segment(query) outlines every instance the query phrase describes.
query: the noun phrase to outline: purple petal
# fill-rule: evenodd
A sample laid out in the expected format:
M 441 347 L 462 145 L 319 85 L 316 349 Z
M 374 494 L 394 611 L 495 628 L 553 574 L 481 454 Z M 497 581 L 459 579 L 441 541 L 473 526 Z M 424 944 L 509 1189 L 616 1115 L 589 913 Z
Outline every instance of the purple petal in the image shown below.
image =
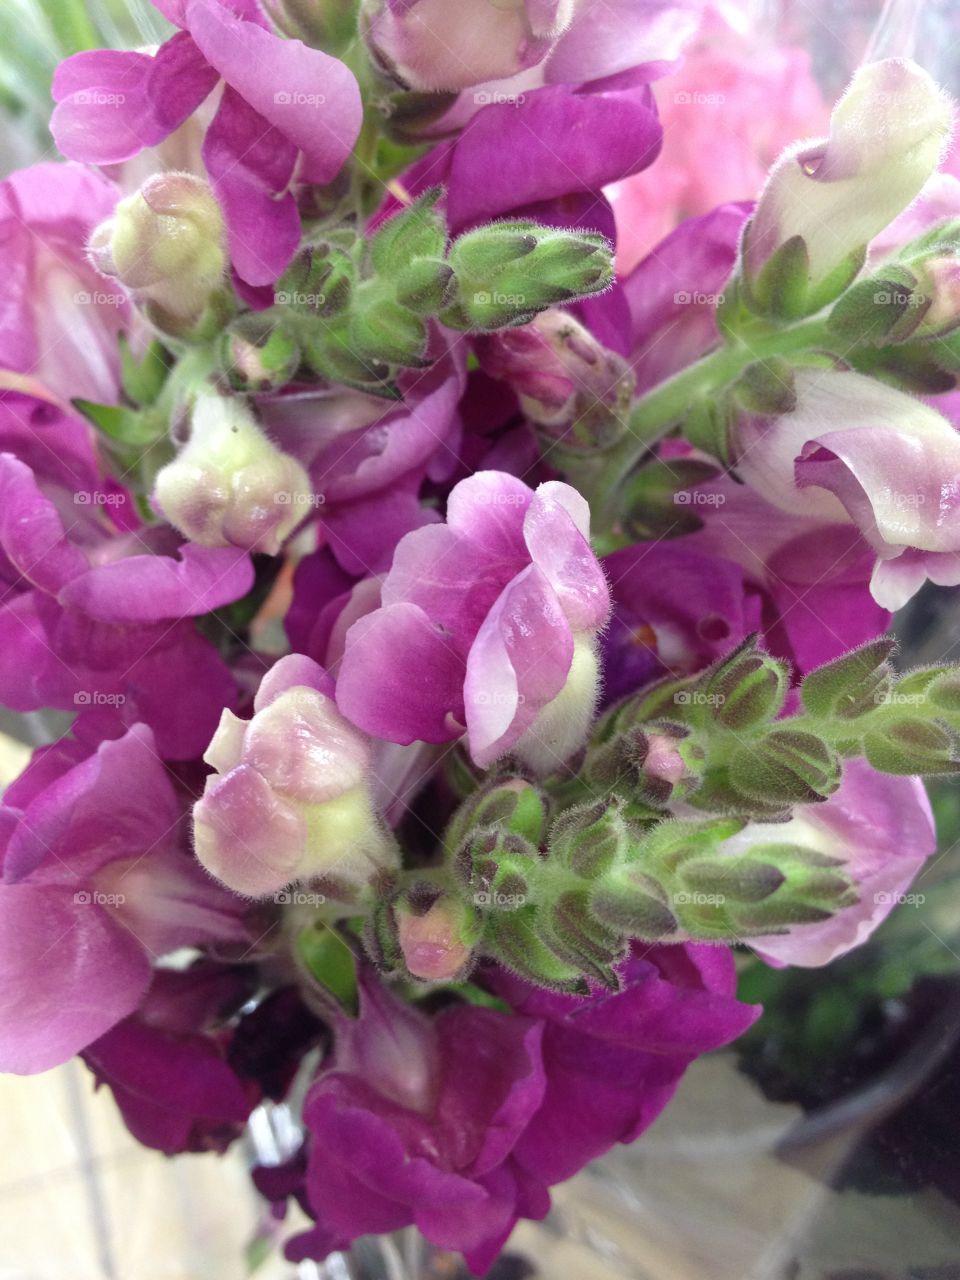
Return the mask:
M 557 482 L 548 482 L 537 489 L 533 502 L 524 519 L 523 532 L 531 557 L 552 587 L 572 628 L 577 631 L 595 631 L 602 626 L 610 612 L 610 593 L 604 573 L 589 544 L 589 507 L 583 498 L 570 486 Z
M 325 185 L 335 177 L 351 152 L 361 127 L 363 108 L 356 79 L 344 63 L 295 39 L 282 39 L 252 23 L 236 19 L 223 8 L 198 0 L 188 0 L 186 10 L 190 32 L 209 62 L 248 105 L 304 154 L 304 180 Z
M 298 155 L 294 146 L 227 85 L 215 118 L 204 136 L 203 159 L 227 222 L 230 256 L 237 273 L 250 285 L 266 285 L 275 281 L 289 263 L 300 241 L 300 220 L 295 200 L 289 189 Z
M 560 84 L 530 92 L 522 103 L 488 105 L 476 114 L 455 145 L 450 166 L 447 209 L 451 227 L 456 230 L 485 219 L 498 217 L 520 206 L 584 191 L 595 191 L 645 167 L 655 159 L 661 143 L 661 130 L 649 90 L 576 93 Z
M 74 578 L 88 570 L 88 562 L 83 553 L 68 541 L 62 520 L 53 503 L 43 496 L 29 467 L 10 454 L 0 454 L 0 546 L 12 565 L 26 581 L 54 594 Z
M 301 654 L 290 654 L 279 659 L 262 679 L 254 700 L 254 711 L 258 713 L 290 688 L 304 687 L 316 690 L 328 698 L 334 697 L 334 684 L 331 678 L 320 664 Z
M 212 90 L 218 78 L 188 35 L 182 32 L 161 46 L 154 58 L 139 53 L 98 50 L 79 53 L 60 64 L 54 77 L 53 95 L 58 104 L 51 119 L 51 130 L 60 150 L 70 158 L 96 164 L 119 163 L 162 141 L 191 115 Z
M 561 39 L 547 64 L 547 83 L 578 83 L 612 75 L 648 63 L 671 63 L 679 57 L 685 45 L 696 33 L 703 15 L 704 0 L 595 0 L 581 6 L 571 26 Z M 656 68 L 661 73 L 667 68 Z
M 179 550 L 179 559 L 156 555 L 134 555 L 93 568 L 73 580 L 60 593 L 59 599 L 65 606 L 79 609 L 91 617 L 110 623 L 140 622 L 202 615 L 243 597 L 253 585 L 254 573 L 250 557 L 234 548 L 208 548 L 185 542 Z

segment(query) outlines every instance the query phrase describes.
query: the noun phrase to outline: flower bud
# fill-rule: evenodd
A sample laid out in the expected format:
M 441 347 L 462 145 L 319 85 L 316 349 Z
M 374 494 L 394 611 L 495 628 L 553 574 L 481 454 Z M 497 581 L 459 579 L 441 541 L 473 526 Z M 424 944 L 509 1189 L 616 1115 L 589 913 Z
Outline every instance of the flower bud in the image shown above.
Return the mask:
M 293 380 L 300 362 L 301 355 L 299 345 L 295 337 L 285 326 L 262 313 L 250 312 L 241 317 L 226 331 L 221 341 L 221 363 L 230 384 L 235 390 L 261 393 L 278 388 Z
M 426 910 L 417 909 L 417 903 L 402 900 L 395 908 L 398 939 L 406 967 L 410 974 L 425 981 L 452 981 L 462 976 L 471 959 L 473 938 L 477 931 L 474 919 L 465 904 L 441 893 Z
M 149 179 L 139 191 L 119 202 L 112 218 L 94 230 L 88 249 L 93 264 L 104 274 L 118 279 L 137 299 L 154 304 L 161 320 L 170 319 L 180 326 L 196 321 L 224 277 L 227 261 L 224 245 L 224 222 L 220 207 L 205 181 L 188 173 L 161 173 Z
M 613 282 L 612 248 L 603 236 L 585 231 L 567 231 L 519 221 L 483 225 L 459 237 L 450 248 L 447 262 L 457 276 L 457 301 L 440 317 L 448 327 L 475 332 L 491 331 L 524 323 L 548 307 L 605 290 Z
M 309 477 L 301 464 L 272 444 L 241 400 L 212 394 L 199 396 L 192 415 L 190 438 L 177 457 L 157 474 L 154 500 L 165 516 L 186 538 L 205 546 L 234 546 L 274 555 L 308 510 L 312 493 Z
M 370 750 L 367 738 L 346 721 L 327 692 L 332 686 L 323 669 L 308 659 L 292 655 L 280 660 L 266 677 L 257 696 L 253 719 L 243 722 L 226 709 L 204 758 L 215 770 L 193 812 L 196 854 L 208 871 L 236 892 L 255 897 L 275 894 L 293 881 L 322 877 L 333 883 L 339 895 L 363 887 L 397 861 L 392 842 L 374 811 L 369 786 Z
M 914 199 L 937 166 L 952 125 L 953 111 L 949 98 L 919 66 L 907 60 L 889 59 L 861 67 L 832 113 L 830 138 L 791 147 L 773 167 L 744 240 L 744 274 L 752 307 L 788 317 L 815 312 L 843 290 L 862 265 L 866 245 Z
M 475 348 L 482 367 L 493 377 L 509 382 L 518 395 L 525 415 L 552 436 L 575 448 L 605 448 L 615 443 L 622 433 L 636 379 L 627 363 L 618 355 L 604 348 L 582 324 L 565 312 L 550 307 L 529 324 L 478 339 Z

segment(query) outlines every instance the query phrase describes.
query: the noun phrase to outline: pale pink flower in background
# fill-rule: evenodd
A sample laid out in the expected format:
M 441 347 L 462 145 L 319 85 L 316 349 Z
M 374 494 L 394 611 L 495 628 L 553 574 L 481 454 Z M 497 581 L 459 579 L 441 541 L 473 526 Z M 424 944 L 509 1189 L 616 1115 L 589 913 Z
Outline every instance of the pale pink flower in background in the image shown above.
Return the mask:
M 713 6 L 678 71 L 656 86 L 656 96 L 664 131 L 663 148 L 655 166 L 607 189 L 613 204 L 618 236 L 617 270 L 625 275 L 665 236 L 686 217 L 702 214 L 723 203 L 756 198 L 768 170 L 783 148 L 801 137 L 823 135 L 830 111 L 813 73 L 810 54 L 805 48 L 765 42 L 759 49 L 755 27 L 736 23 L 732 6 Z

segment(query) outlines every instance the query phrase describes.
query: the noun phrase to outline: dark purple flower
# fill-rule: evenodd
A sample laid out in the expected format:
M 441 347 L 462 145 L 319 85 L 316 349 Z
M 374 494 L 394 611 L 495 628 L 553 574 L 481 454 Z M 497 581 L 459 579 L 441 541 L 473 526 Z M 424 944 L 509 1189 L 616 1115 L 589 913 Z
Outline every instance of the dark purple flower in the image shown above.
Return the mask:
M 58 104 L 50 124 L 59 148 L 71 158 L 101 165 L 121 162 L 162 141 L 193 113 L 222 80 L 223 93 L 203 145 L 203 161 L 227 220 L 230 257 L 241 279 L 252 285 L 270 285 L 287 266 L 300 240 L 300 218 L 292 187 L 298 182 L 326 184 L 335 178 L 351 151 L 361 125 L 362 105 L 355 77 L 342 62 L 295 39 L 282 39 L 271 32 L 255 4 L 226 0 L 157 0 L 157 7 L 182 30 L 152 54 L 100 50 L 78 53 L 59 65 L 52 90 Z
M 760 1011 L 736 1002 L 733 959 L 725 948 L 676 946 L 637 950 L 622 968 L 622 990 L 583 997 L 554 995 L 500 970 L 490 970 L 485 981 L 513 1010 L 508 1013 L 459 1004 L 429 1016 L 395 1000 L 368 973 L 361 982 L 361 1017 L 337 1023 L 334 1055 L 318 1076 L 306 1099 L 307 1162 L 258 1172 L 258 1186 L 273 1198 L 295 1193 L 316 1221 L 316 1228 L 287 1245 L 291 1259 L 320 1258 L 366 1233 L 393 1231 L 414 1223 L 433 1244 L 462 1251 L 478 1275 L 491 1265 L 519 1217 L 543 1218 L 549 1208 L 549 1189 L 619 1142 L 630 1142 L 650 1125 L 670 1099 L 687 1065 L 702 1053 L 726 1044 L 747 1029 Z
M 87 1047 L 82 1056 L 96 1078 L 97 1086 L 108 1085 L 129 1131 L 141 1144 L 171 1155 L 183 1152 L 223 1151 L 241 1132 L 261 1093 L 254 1082 L 244 1080 L 228 1062 L 230 1039 L 225 1020 L 253 993 L 253 972 L 200 961 L 188 970 L 157 970 L 139 1009 Z

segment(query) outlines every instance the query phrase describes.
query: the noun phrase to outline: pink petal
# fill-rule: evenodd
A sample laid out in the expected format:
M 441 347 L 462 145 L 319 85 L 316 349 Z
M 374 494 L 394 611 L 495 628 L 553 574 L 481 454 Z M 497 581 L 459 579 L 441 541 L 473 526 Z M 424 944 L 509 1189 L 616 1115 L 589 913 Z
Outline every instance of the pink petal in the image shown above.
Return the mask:
M 59 596 L 62 605 L 80 609 L 89 616 L 107 622 L 119 623 L 153 621 L 165 618 L 200 616 L 243 597 L 253 585 L 254 572 L 250 557 L 234 548 L 208 548 L 185 542 L 179 550 L 179 559 L 157 555 L 130 556 L 89 570 L 69 583 Z
M 578 631 L 593 631 L 602 626 L 610 611 L 610 593 L 603 571 L 589 544 L 589 510 L 585 501 L 569 486 L 554 481 L 539 487 L 524 520 L 524 536 L 532 559 L 550 583 L 572 628 Z
M 303 850 L 306 833 L 304 821 L 293 807 L 278 799 L 264 779 L 249 766 L 241 765 L 213 784 L 194 808 L 194 831 L 197 857 L 209 872 L 238 893 L 257 898 L 277 891 L 293 878 Z
M 449 717 L 462 721 L 464 661 L 420 607 L 405 602 L 379 609 L 355 622 L 347 635 L 346 647 L 337 682 L 337 702 L 344 715 L 364 731 L 392 742 L 408 744 L 414 741 L 445 742 L 459 736 L 459 730 Z
M 562 690 L 573 659 L 573 637 L 559 602 L 547 578 L 532 564 L 506 587 L 483 624 L 469 653 L 464 691 L 464 698 L 471 757 L 484 768 L 516 743 L 544 707 Z
M 65 887 L 3 886 L 0 893 L 0 1070 L 22 1074 L 41 1072 L 61 1064 L 135 1010 L 149 983 L 151 970 L 147 956 L 137 940 L 101 906 L 93 902 L 79 883 Z

